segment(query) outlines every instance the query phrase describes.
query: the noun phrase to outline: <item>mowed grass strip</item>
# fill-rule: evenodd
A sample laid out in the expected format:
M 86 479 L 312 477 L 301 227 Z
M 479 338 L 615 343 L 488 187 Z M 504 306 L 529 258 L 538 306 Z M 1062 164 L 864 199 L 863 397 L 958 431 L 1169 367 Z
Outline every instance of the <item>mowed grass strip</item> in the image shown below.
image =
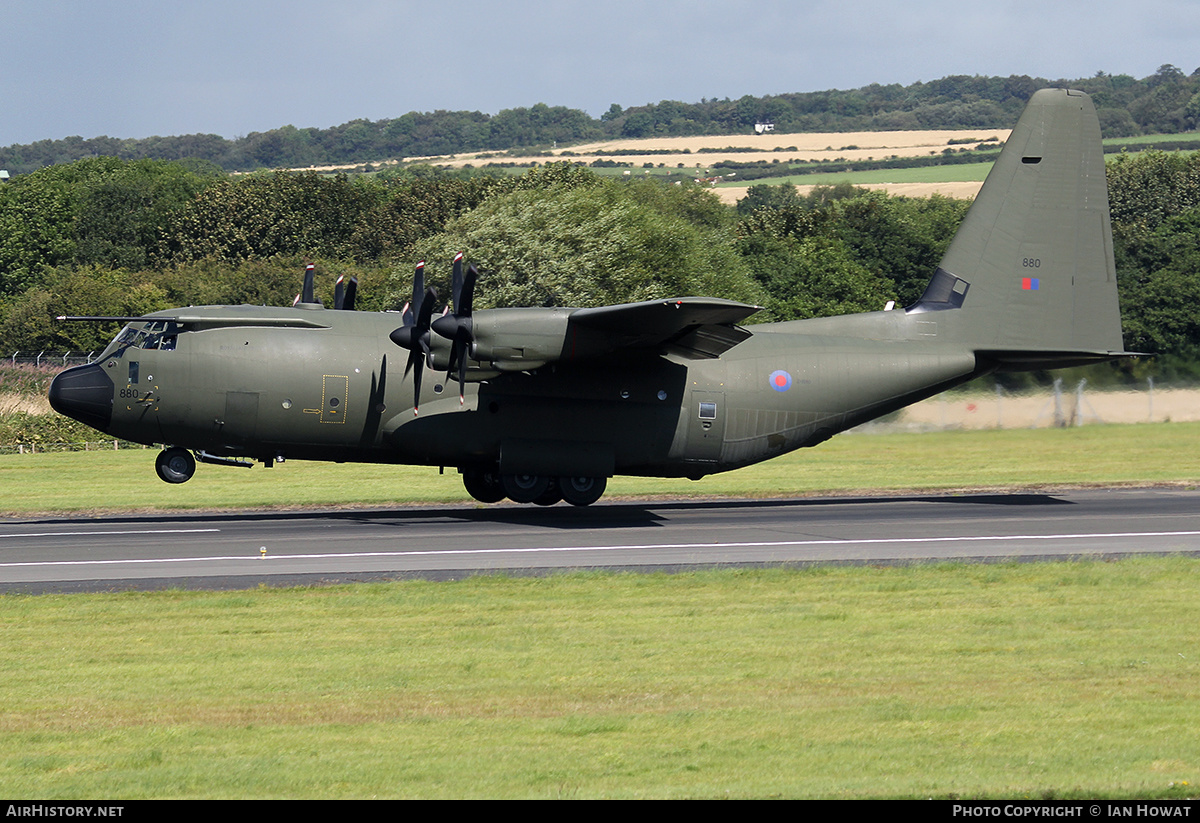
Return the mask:
M 1027 430 L 964 431 L 918 434 L 848 434 L 755 466 L 696 480 L 619 477 L 611 479 L 605 500 L 642 497 L 774 497 L 855 491 L 983 489 L 1103 484 L 1150 484 L 1200 481 L 1200 423 L 1170 423 Z M 154 448 L 118 451 L 0 455 L 0 510 L 11 516 L 44 512 L 100 512 L 104 511 L 402 505 L 428 503 L 472 503 L 453 467 L 440 475 L 437 468 L 290 461 L 276 467 L 245 469 L 200 464 L 195 477 L 181 486 L 162 483 L 154 472 Z
M 1103 562 L 713 571 L 674 575 L 566 574 L 542 579 L 487 577 L 444 583 L 418 581 L 306 589 L 0 597 L 0 784 L 9 798 L 678 797 L 1192 797 L 1200 779 L 1200 654 L 1194 633 L 1200 619 L 1200 562 L 1186 557 Z
M 894 169 L 818 172 L 766 178 L 750 181 L 750 185 L 766 184 L 773 185 L 788 183 L 799 185 L 834 185 L 842 183 L 861 185 L 892 183 L 935 183 L 958 182 L 982 182 L 990 171 L 994 163 L 988 162 Z M 718 188 L 726 186 L 746 186 L 748 181 L 735 179 L 718 184 Z

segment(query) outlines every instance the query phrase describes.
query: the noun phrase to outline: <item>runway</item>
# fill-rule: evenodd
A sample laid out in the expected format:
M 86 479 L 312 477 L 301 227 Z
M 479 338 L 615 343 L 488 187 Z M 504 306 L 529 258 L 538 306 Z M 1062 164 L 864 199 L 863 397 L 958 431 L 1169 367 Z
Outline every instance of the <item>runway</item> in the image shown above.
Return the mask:
M 50 518 L 0 522 L 0 592 L 98 591 L 176 587 L 226 589 L 418 577 L 444 579 L 479 573 L 541 574 L 564 569 L 675 570 L 734 565 L 801 564 L 819 562 L 897 563 L 947 559 L 982 561 L 1155 553 L 1200 553 L 1200 492 L 1177 489 L 1117 489 L 1055 492 L 824 498 L 761 501 L 611 502 L 588 507 L 468 506 L 353 511 Z

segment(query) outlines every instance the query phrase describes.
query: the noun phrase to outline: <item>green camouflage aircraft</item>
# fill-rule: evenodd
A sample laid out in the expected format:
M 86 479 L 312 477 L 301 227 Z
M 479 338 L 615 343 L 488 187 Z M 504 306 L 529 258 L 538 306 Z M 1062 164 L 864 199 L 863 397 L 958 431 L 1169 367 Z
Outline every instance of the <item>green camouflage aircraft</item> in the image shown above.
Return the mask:
M 456 260 L 452 311 L 435 318 L 436 291 L 426 288 L 418 265 L 412 301 L 402 314 L 354 312 L 354 284 L 338 288 L 332 309 L 314 299 L 311 266 L 295 307 L 208 306 L 117 319 L 129 322 L 97 361 L 61 372 L 48 392 L 54 409 L 115 437 L 146 444 L 168 444 L 155 461 L 162 480 L 181 484 L 193 475 L 197 461 L 242 466 L 293 459 L 411 464 L 458 468 L 469 494 L 482 501 L 591 504 L 615 474 L 697 478 L 759 462 L 806 446 L 992 371 L 1062 368 L 1127 356 L 1123 349 L 1104 166 L 1096 111 L 1087 95 L 1071 90 L 1042 90 L 1033 96 L 921 299 L 904 309 L 740 327 L 758 307 L 720 299 L 693 297 L 593 308 L 526 308 L 471 310 L 476 273 Z M 421 380 L 424 368 L 446 372 L 444 380 Z

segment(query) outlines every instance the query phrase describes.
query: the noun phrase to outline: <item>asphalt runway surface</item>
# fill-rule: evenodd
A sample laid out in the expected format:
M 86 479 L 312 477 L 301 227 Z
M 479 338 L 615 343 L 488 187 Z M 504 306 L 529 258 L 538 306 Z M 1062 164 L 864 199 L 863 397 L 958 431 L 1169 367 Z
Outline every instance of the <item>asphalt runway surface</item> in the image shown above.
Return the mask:
M 167 588 L 226 589 L 409 578 L 451 579 L 481 573 L 544 574 L 567 569 L 678 570 L 716 567 L 821 563 L 888 564 L 953 559 L 981 562 L 1143 554 L 1200 554 L 1200 491 L 1159 488 L 738 501 L 603 502 L 591 507 L 469 506 L 314 512 L 110 516 L 99 518 L 41 518 L 0 522 L 0 591 L 33 593 Z

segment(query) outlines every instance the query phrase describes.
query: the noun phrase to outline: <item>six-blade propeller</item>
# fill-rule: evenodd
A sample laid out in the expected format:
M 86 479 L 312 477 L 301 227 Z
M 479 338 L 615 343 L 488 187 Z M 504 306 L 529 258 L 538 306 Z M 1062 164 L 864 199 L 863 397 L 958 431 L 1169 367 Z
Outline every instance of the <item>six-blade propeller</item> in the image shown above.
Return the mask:
M 474 357 L 475 338 L 472 321 L 473 295 L 479 272 L 473 265 L 463 269 L 463 254 L 459 252 L 454 259 L 451 284 L 451 305 L 447 305 L 439 317 L 434 320 L 433 313 L 438 300 L 438 290 L 424 285 L 424 260 L 418 263 L 414 272 L 412 298 L 402 309 L 402 325 L 390 333 L 389 338 L 397 345 L 409 351 L 404 375 L 413 374 L 414 397 L 413 414 L 418 415 L 423 372 L 426 367 L 434 368 L 432 333 L 450 341 L 450 352 L 446 378 L 458 380 L 460 405 L 465 403 L 467 360 Z M 334 290 L 334 309 L 354 311 L 358 279 L 338 276 Z M 303 287 L 293 304 L 319 302 L 315 295 L 315 265 L 307 264 Z
M 413 294 L 411 302 L 404 307 L 402 318 L 403 325 L 392 332 L 389 337 L 395 344 L 410 351 L 405 373 L 413 372 L 414 392 L 414 416 L 419 410 L 422 371 L 425 366 L 433 368 L 432 341 L 431 333 L 435 333 L 451 342 L 447 379 L 458 379 L 460 404 L 465 403 L 465 391 L 467 359 L 472 356 L 475 339 L 472 326 L 472 309 L 474 289 L 479 273 L 472 265 L 463 273 L 463 256 L 460 252 L 454 259 L 451 287 L 453 312 L 448 305 L 439 318 L 432 319 L 433 309 L 438 298 L 437 290 L 424 287 L 424 261 L 417 264 L 413 280 Z

